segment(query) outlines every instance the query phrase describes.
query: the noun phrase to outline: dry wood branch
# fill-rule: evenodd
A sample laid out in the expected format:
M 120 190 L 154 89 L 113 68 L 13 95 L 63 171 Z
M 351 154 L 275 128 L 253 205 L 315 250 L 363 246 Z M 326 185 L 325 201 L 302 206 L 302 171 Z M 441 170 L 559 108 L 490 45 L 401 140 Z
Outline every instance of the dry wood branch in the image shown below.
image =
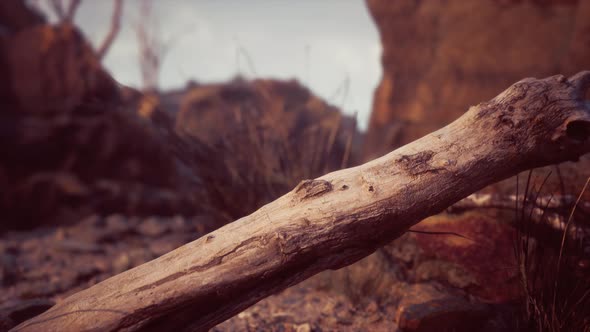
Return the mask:
M 521 204 L 526 201 L 526 204 L 533 208 L 534 212 L 540 216 L 544 213 L 542 212 L 565 216 L 571 211 L 576 201 L 576 197 L 571 195 L 550 195 L 540 196 L 535 200 L 531 197 L 524 197 L 524 195 L 510 195 L 488 194 L 477 193 L 468 196 L 448 208 L 448 212 L 453 213 L 459 213 L 466 210 L 483 209 L 493 209 L 514 210 L 517 201 Z M 590 202 L 580 202 L 577 208 L 579 212 L 585 216 L 590 215 Z
M 497 209 L 514 211 L 516 201 L 520 204 L 524 204 L 533 222 L 549 226 L 556 230 L 561 235 L 566 227 L 567 217 L 572 210 L 576 202 L 577 197 L 571 195 L 559 196 L 550 195 L 536 197 L 536 201 L 533 197 L 525 197 L 522 195 L 513 195 L 481 194 L 480 193 L 470 195 L 451 206 L 446 210 L 450 213 L 459 213 L 470 210 L 485 209 Z M 578 223 L 568 226 L 568 234 L 572 239 L 581 238 L 588 238 L 590 235 L 590 225 Z M 576 209 L 576 214 L 582 220 L 587 220 L 590 215 L 590 202 L 579 202 Z
M 114 0 L 113 13 L 111 17 L 111 21 L 109 30 L 105 38 L 98 48 L 97 53 L 98 58 L 101 59 L 105 56 L 117 35 L 120 29 L 122 14 L 123 16 L 123 0 Z
M 163 37 L 159 28 L 158 22 L 154 20 L 153 13 L 153 4 L 151 0 L 145 0 L 141 2 L 139 10 L 141 16 L 136 25 L 136 34 L 139 50 L 139 58 L 140 68 L 144 90 L 151 91 L 157 89 L 160 71 L 163 59 L 170 48 L 170 42 L 164 41 Z
M 590 108 L 582 98 L 590 82 L 590 72 L 583 72 L 569 79 L 560 75 L 544 79 L 526 79 L 516 83 L 495 98 L 471 108 L 455 122 L 416 141 L 368 163 L 301 182 L 295 189 L 255 212 L 159 258 L 113 277 L 68 298 L 43 314 L 18 326 L 17 331 L 110 330 L 205 330 L 238 313 L 261 299 L 297 283 L 323 270 L 340 268 L 370 254 L 380 246 L 403 234 L 411 226 L 426 217 L 438 213 L 457 201 L 489 184 L 506 178 L 527 169 L 578 158 L 590 150 Z
M 59 21 L 66 22 L 72 22 L 76 12 L 82 0 L 71 0 L 66 8 L 64 8 L 64 0 L 51 0 L 50 5 L 53 11 L 57 17 Z
M 50 3 L 51 6 L 55 14 L 60 21 L 64 20 L 65 16 L 65 14 L 62 2 L 61 0 L 51 0 Z
M 152 7 L 151 1 L 145 0 L 140 4 L 140 13 L 141 17 L 136 26 L 136 32 L 138 47 L 140 68 L 143 84 L 145 90 L 151 90 L 155 89 L 157 85 L 160 66 L 161 51 L 160 39 L 157 38 L 155 32 L 149 30 L 148 26 L 150 23 Z
M 477 193 L 468 196 L 448 208 L 450 212 L 462 212 L 463 210 L 480 209 L 503 209 L 514 210 L 516 201 L 521 202 L 533 200 L 529 197 L 524 198 L 524 195 L 510 195 L 488 194 Z M 569 195 L 563 196 L 548 195 L 544 196 L 539 196 L 536 202 L 528 202 L 538 208 L 557 209 L 561 210 L 564 209 L 568 210 L 575 201 L 575 197 Z
M 68 22 L 72 22 L 76 12 L 80 4 L 81 0 L 71 0 L 71 1 L 65 14 L 64 20 Z
M 157 90 L 159 81 L 160 72 L 164 59 L 172 48 L 187 31 L 183 31 L 173 34 L 167 38 L 164 37 L 160 29 L 158 20 L 153 16 L 153 2 L 150 0 L 143 0 L 140 4 L 139 11 L 140 17 L 138 21 L 135 25 L 135 29 L 138 46 L 139 60 L 143 86 L 144 91 L 152 91 Z

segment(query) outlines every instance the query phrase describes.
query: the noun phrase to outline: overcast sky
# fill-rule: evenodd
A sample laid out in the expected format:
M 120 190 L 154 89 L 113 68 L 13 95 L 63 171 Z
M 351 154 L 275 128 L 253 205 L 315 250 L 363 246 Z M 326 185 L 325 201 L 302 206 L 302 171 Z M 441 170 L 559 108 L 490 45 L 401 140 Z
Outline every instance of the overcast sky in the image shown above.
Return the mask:
M 350 114 L 357 112 L 360 126 L 365 129 L 372 103 L 373 92 L 381 76 L 380 57 L 381 49 L 378 33 L 363 0 L 154 0 L 154 11 L 164 40 L 176 40 L 164 61 L 160 78 L 160 87 L 164 89 L 184 86 L 188 79 L 200 82 L 224 82 L 240 73 L 247 78 L 264 78 L 297 79 L 317 94 Z M 138 87 L 140 83 L 136 38 L 133 26 L 138 19 L 138 0 L 125 0 L 123 25 L 122 30 L 105 59 L 105 65 L 120 83 Z M 112 2 L 104 0 L 83 0 L 76 17 L 76 22 L 96 45 L 106 35 L 112 10 Z M 248 65 L 248 60 L 244 53 L 250 56 L 252 65 Z

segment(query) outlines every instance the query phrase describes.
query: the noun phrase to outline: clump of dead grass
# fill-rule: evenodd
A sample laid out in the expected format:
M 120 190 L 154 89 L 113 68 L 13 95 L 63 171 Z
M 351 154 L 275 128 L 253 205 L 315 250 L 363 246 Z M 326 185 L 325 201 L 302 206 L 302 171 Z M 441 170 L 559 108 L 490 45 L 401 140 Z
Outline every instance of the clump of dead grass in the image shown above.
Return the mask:
M 194 94 L 196 109 L 181 112 L 196 112 L 194 119 L 182 113 L 177 117 L 177 130 L 182 137 L 200 148 L 192 157 L 198 167 L 197 171 L 213 207 L 227 216 L 228 221 L 247 215 L 295 187 L 301 180 L 315 178 L 327 172 L 349 166 L 354 160 L 353 141 L 359 137 L 355 122 L 351 127 L 351 119 L 346 117 L 333 107 L 321 101 L 295 82 L 283 82 L 262 81 L 258 82 L 236 82 L 233 86 L 218 88 L 206 88 Z M 202 128 L 215 135 L 202 135 Z M 213 112 L 225 112 L 222 116 Z M 194 124 L 190 121 L 202 121 Z
M 590 256 L 587 234 L 572 231 L 573 224 L 588 224 L 588 220 L 576 220 L 576 209 L 585 190 L 590 182 L 589 178 L 568 215 L 563 216 L 564 223 L 561 232 L 556 232 L 547 218 L 541 218 L 541 224 L 534 222 L 531 218 L 533 211 L 548 175 L 538 188 L 531 186 L 531 173 L 529 173 L 525 188 L 522 204 L 515 207 L 518 229 L 515 251 L 524 297 L 523 315 L 520 323 L 520 330 L 529 331 L 590 331 L 590 270 L 588 265 Z

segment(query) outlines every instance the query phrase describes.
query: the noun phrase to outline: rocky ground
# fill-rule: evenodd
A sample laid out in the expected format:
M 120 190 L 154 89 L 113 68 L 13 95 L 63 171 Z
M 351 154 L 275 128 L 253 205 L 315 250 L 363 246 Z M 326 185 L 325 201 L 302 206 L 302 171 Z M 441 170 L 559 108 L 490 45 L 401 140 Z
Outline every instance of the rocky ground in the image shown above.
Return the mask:
M 10 327 L 26 318 L 42 311 L 71 294 L 88 287 L 107 278 L 159 256 L 198 237 L 211 229 L 211 222 L 205 218 L 162 217 L 130 218 L 114 215 L 104 218 L 93 215 L 72 226 L 60 227 L 50 227 L 28 232 L 9 232 L 2 235 L 0 241 L 0 327 Z
M 435 325 L 441 330 L 468 330 L 475 328 L 497 331 L 499 327 L 507 327 L 510 321 L 493 306 L 475 298 L 464 290 L 478 283 L 477 277 L 452 262 L 444 262 L 425 252 L 438 241 L 427 240 L 426 235 L 408 234 L 375 254 L 347 268 L 323 273 L 301 284 L 266 299 L 216 327 L 215 331 L 271 330 L 276 331 L 356 331 L 360 330 L 389 331 L 428 331 Z M 72 226 L 50 227 L 30 232 L 8 232 L 0 237 L 1 266 L 0 277 L 0 327 L 6 329 L 49 308 L 69 295 L 116 274 L 155 258 L 214 229 L 214 221 L 206 217 L 184 218 L 179 216 L 166 218 L 162 217 L 128 218 L 118 214 L 104 217 L 93 215 Z M 464 248 L 472 244 L 458 243 Z M 420 242 L 428 244 L 422 248 Z

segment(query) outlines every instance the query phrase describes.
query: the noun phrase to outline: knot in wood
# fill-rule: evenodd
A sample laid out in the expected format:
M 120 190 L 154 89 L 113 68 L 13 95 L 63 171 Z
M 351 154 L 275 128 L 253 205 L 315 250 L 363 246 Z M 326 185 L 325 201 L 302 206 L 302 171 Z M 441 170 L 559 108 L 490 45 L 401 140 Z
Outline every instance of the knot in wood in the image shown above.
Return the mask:
M 400 164 L 403 169 L 413 176 L 429 172 L 437 172 L 445 168 L 439 167 L 435 167 L 430 164 L 432 158 L 436 153 L 432 151 L 424 151 L 411 155 L 404 155 L 397 159 L 396 161 Z
M 313 197 L 320 196 L 328 192 L 332 191 L 333 188 L 331 182 L 324 180 L 303 180 L 295 187 L 294 191 L 296 195 L 300 200 L 304 200 Z

